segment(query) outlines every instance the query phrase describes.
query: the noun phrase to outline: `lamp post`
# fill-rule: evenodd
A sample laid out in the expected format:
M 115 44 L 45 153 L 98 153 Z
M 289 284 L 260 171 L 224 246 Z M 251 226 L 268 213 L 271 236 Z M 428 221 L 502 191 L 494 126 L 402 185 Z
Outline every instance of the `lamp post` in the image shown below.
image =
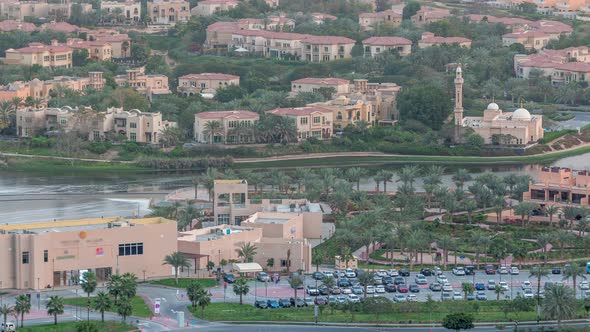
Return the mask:
M 41 278 L 37 277 L 37 298 L 38 306 L 38 310 L 40 310 L 40 303 L 41 299 L 40 294 L 40 286 L 39 288 L 40 283 L 40 279 Z

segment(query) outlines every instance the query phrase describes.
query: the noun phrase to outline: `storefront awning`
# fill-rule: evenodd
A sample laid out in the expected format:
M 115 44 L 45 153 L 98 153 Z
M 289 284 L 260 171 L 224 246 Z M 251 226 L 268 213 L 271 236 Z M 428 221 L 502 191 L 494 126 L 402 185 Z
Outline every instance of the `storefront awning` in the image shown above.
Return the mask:
M 263 271 L 262 267 L 257 263 L 234 263 L 233 266 L 233 270 L 239 273 L 248 273 L 259 272 Z

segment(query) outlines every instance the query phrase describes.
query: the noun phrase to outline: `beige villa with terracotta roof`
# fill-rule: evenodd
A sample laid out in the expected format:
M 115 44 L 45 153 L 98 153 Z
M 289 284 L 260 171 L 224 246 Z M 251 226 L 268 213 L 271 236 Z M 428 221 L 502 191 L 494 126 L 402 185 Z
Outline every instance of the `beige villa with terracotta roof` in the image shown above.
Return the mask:
M 291 89 L 290 96 L 295 96 L 302 92 L 316 92 L 322 88 L 333 88 L 336 95 L 341 94 L 345 94 L 349 92 L 349 80 L 338 78 L 304 78 L 292 81 L 291 84 Z
M 363 43 L 364 55 L 366 57 L 374 57 L 382 53 L 387 52 L 395 52 L 401 56 L 406 56 L 411 54 L 412 42 L 406 38 L 398 37 L 371 37 L 362 41 L 362 45 Z
M 260 117 L 258 113 L 242 110 L 231 110 L 229 111 L 217 111 L 203 112 L 195 114 L 194 131 L 194 140 L 199 143 L 212 144 L 222 143 L 239 144 L 255 143 L 254 133 L 246 130 L 241 130 L 242 128 L 253 127 Z M 210 132 L 208 127 L 210 122 L 219 122 L 220 128 L 215 132 Z
M 297 135 L 299 141 L 304 140 L 310 137 L 314 137 L 318 139 L 329 139 L 333 133 L 333 112 L 330 110 L 322 107 L 314 106 L 305 106 L 307 107 L 287 108 L 279 108 L 267 111 L 266 113 L 279 116 L 283 116 L 294 120 L 297 127 Z
M 180 0 L 148 0 L 147 5 L 148 15 L 151 20 L 151 24 L 164 25 L 174 25 L 179 22 L 186 22 L 190 20 L 191 15 L 190 8 L 190 4 L 188 1 Z
M 197 16 L 210 16 L 216 14 L 220 12 L 227 11 L 234 8 L 238 5 L 239 1 L 237 0 L 204 0 L 198 2 L 196 6 L 191 9 L 191 14 Z
M 538 20 L 525 25 L 513 28 L 513 32 L 502 35 L 502 42 L 504 46 L 509 46 L 516 43 L 522 44 L 527 49 L 531 49 L 540 50 L 546 47 L 546 46 L 550 40 L 556 40 L 560 38 L 560 36 L 567 36 L 572 33 L 573 29 L 568 25 L 559 21 L 543 20 Z
M 5 51 L 5 58 L 0 58 L 0 61 L 6 64 L 23 65 L 29 66 L 38 65 L 42 67 L 63 68 L 72 68 L 72 59 L 73 49 L 68 46 L 60 45 L 55 39 L 50 46 L 40 43 L 30 43 L 28 47 L 17 49 L 9 49 Z
M 373 30 L 374 26 L 378 24 L 381 24 L 389 26 L 397 26 L 401 25 L 402 21 L 402 14 L 392 10 L 385 10 L 385 11 L 373 13 L 360 13 L 358 21 L 360 26 L 365 30 Z
M 416 12 L 416 14 L 411 17 L 411 22 L 416 26 L 422 26 L 430 23 L 439 21 L 448 17 L 452 15 L 448 9 L 431 7 L 427 6 L 423 6 L 421 9 Z
M 215 95 L 217 90 L 217 89 L 227 87 L 231 85 L 235 85 L 239 86 L 241 77 L 234 75 L 219 73 L 201 73 L 199 74 L 190 74 L 182 76 L 178 78 L 179 82 L 178 83 L 177 92 L 183 96 L 189 96 L 199 94 L 208 94 Z
M 469 39 L 461 37 L 444 37 L 436 36 L 431 32 L 423 32 L 421 38 L 418 42 L 418 47 L 421 48 L 444 45 L 445 44 L 450 45 L 454 44 L 458 44 L 460 47 L 471 48 L 472 41 Z
M 566 83 L 573 82 L 586 82 L 590 81 L 590 53 L 588 47 L 584 46 L 555 50 L 544 49 L 532 54 L 518 54 L 514 56 L 514 69 L 517 76 L 523 78 L 529 78 L 530 70 L 541 70 L 545 76 L 550 77 L 553 86 L 559 86 Z

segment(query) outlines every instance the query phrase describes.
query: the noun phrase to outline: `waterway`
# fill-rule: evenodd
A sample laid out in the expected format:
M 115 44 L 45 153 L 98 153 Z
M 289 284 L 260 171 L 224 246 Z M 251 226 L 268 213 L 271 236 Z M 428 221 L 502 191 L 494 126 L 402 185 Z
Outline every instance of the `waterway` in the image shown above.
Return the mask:
M 118 216 L 125 217 L 149 214 L 150 202 L 159 201 L 165 198 L 167 194 L 181 188 L 191 187 L 191 173 L 168 173 L 156 172 L 107 174 L 83 173 L 49 175 L 21 172 L 0 172 L 0 223 L 17 223 L 85 218 L 107 216 Z M 466 167 L 475 176 L 484 172 L 493 172 L 501 176 L 511 173 L 526 174 L 536 178 L 541 165 L 514 165 L 516 166 Z M 586 154 L 562 159 L 551 165 L 578 169 L 590 169 L 590 154 Z M 462 166 L 454 166 L 446 169 L 443 181 L 447 186 L 452 184 L 452 172 Z M 361 190 L 375 190 L 375 183 L 370 177 L 361 182 Z M 399 164 L 371 166 L 373 170 L 384 168 L 395 170 L 404 166 Z M 388 190 L 395 190 L 397 185 L 395 176 L 392 182 L 388 184 Z M 421 181 L 417 181 L 416 186 L 419 191 L 422 186 Z

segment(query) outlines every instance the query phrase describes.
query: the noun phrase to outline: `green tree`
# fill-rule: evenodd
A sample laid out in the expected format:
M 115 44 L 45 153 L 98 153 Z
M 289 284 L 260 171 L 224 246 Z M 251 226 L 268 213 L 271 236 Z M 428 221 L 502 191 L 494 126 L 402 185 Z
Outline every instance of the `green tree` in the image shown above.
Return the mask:
M 244 262 L 252 262 L 254 257 L 257 253 L 257 249 L 258 249 L 256 245 L 249 242 L 245 243 L 241 243 L 237 249 L 236 250 L 237 255 L 242 258 Z
M 187 296 L 191 302 L 191 306 L 195 309 L 197 307 L 199 299 L 199 293 L 203 288 L 203 287 L 196 279 L 192 279 L 187 286 L 186 290 L 187 292 Z
M 21 327 L 25 326 L 24 325 L 24 315 L 30 312 L 31 307 L 31 303 L 29 297 L 24 294 L 21 294 L 16 297 L 16 302 L 14 307 L 14 311 L 21 317 Z
M 537 292 L 536 296 L 537 306 L 537 321 L 541 320 L 539 314 L 541 310 L 541 298 L 540 294 L 541 286 L 541 281 L 542 277 L 547 276 L 549 275 L 549 271 L 546 269 L 542 268 L 539 266 L 532 268 L 530 273 L 529 278 L 534 277 L 537 279 Z
M 14 308 L 5 304 L 1 306 L 0 307 L 0 315 L 4 316 L 3 317 L 3 322 L 4 326 L 6 326 L 7 320 L 8 315 L 12 314 L 14 312 Z
M 175 276 L 175 282 L 177 286 L 178 284 L 178 280 L 179 268 L 190 268 L 190 263 L 186 256 L 179 252 L 174 252 L 166 256 L 162 265 L 169 265 L 173 267 L 174 268 Z
M 243 303 L 243 295 L 244 295 L 248 294 L 249 290 L 249 286 L 246 279 L 242 277 L 239 277 L 235 282 L 233 288 L 234 293 L 239 296 L 240 300 L 240 305 L 244 304 Z
M 101 291 L 99 292 L 98 292 L 96 297 L 94 300 L 94 309 L 100 312 L 101 314 L 101 321 L 104 322 L 104 312 L 109 310 L 113 304 L 111 298 L 108 293 Z
M 467 295 L 469 294 L 473 294 L 474 290 L 474 286 L 472 283 L 468 282 L 464 282 L 463 284 L 462 282 L 462 290 L 464 294 L 464 299 L 467 299 Z
M 214 142 L 214 137 L 217 136 L 223 135 L 223 124 L 219 121 L 209 121 L 205 124 L 204 129 L 204 134 L 209 136 L 210 137 L 209 144 L 213 144 Z
M 54 316 L 54 325 L 57 325 L 57 316 L 63 314 L 64 312 L 64 301 L 62 297 L 55 295 L 49 297 L 49 299 L 46 305 L 47 313 Z
M 112 274 L 107 281 L 107 289 L 110 295 L 113 296 L 114 300 L 114 304 L 116 305 L 119 297 L 121 296 L 122 292 L 122 285 L 123 281 L 121 275 L 117 274 Z
M 83 291 L 87 293 L 87 321 L 91 321 L 89 320 L 90 302 L 90 294 L 94 292 L 97 286 L 97 283 L 96 276 L 93 271 L 88 271 L 83 274 L 83 277 L 81 283 L 81 287 Z
M 209 296 L 209 292 L 205 289 L 201 289 L 197 294 L 198 302 L 197 300 L 198 305 L 201 307 L 201 318 L 205 320 L 205 309 L 210 303 L 211 305 L 211 297 Z
M 226 103 L 243 98 L 246 94 L 246 91 L 238 85 L 228 85 L 227 87 L 223 87 L 216 90 L 215 99 L 222 103 Z
M 131 315 L 132 315 L 133 309 L 132 303 L 130 298 L 124 296 L 120 298 L 119 303 L 117 309 L 117 313 L 122 317 L 122 321 L 125 322 L 127 317 Z
M 453 314 L 449 314 L 444 317 L 443 321 L 442 326 L 446 328 L 446 329 L 458 331 L 462 330 L 466 330 L 474 328 L 473 320 L 473 316 L 469 314 L 461 313 L 455 313 Z
M 408 1 L 403 8 L 403 13 L 402 13 L 404 21 L 405 20 L 410 20 L 412 16 L 416 14 L 421 8 L 421 4 L 417 1 L 411 0 L 413 1 Z
M 86 49 L 75 49 L 72 54 L 72 65 L 76 67 L 80 67 L 85 65 L 89 56 L 88 50 Z
M 571 263 L 569 268 L 563 270 L 563 280 L 567 280 L 572 279 L 573 284 L 572 286 L 574 298 L 575 298 L 576 294 L 577 284 L 577 279 L 580 278 L 586 280 L 586 268 L 574 262 Z
M 397 105 L 400 112 L 400 117 L 406 121 L 412 119 L 419 121 L 431 128 L 438 131 L 442 126 L 445 119 L 447 119 L 452 109 L 452 104 L 451 100 L 444 90 L 432 84 L 426 84 L 412 87 L 403 90 L 399 95 Z
M 558 331 L 561 331 L 561 321 L 564 320 L 574 318 L 576 314 L 576 308 L 577 306 L 575 297 L 572 289 L 564 285 L 556 285 L 547 289 L 543 303 L 542 311 L 545 318 L 557 320 L 558 324 Z
M 500 285 L 496 285 L 494 289 L 494 293 L 496 294 L 497 300 L 500 300 L 500 296 L 504 294 L 505 292 L 505 291 Z
M 295 308 L 297 307 L 297 289 L 303 285 L 303 281 L 301 277 L 298 275 L 292 275 L 290 279 L 289 280 L 289 284 L 291 288 L 292 288 L 294 292 Z

